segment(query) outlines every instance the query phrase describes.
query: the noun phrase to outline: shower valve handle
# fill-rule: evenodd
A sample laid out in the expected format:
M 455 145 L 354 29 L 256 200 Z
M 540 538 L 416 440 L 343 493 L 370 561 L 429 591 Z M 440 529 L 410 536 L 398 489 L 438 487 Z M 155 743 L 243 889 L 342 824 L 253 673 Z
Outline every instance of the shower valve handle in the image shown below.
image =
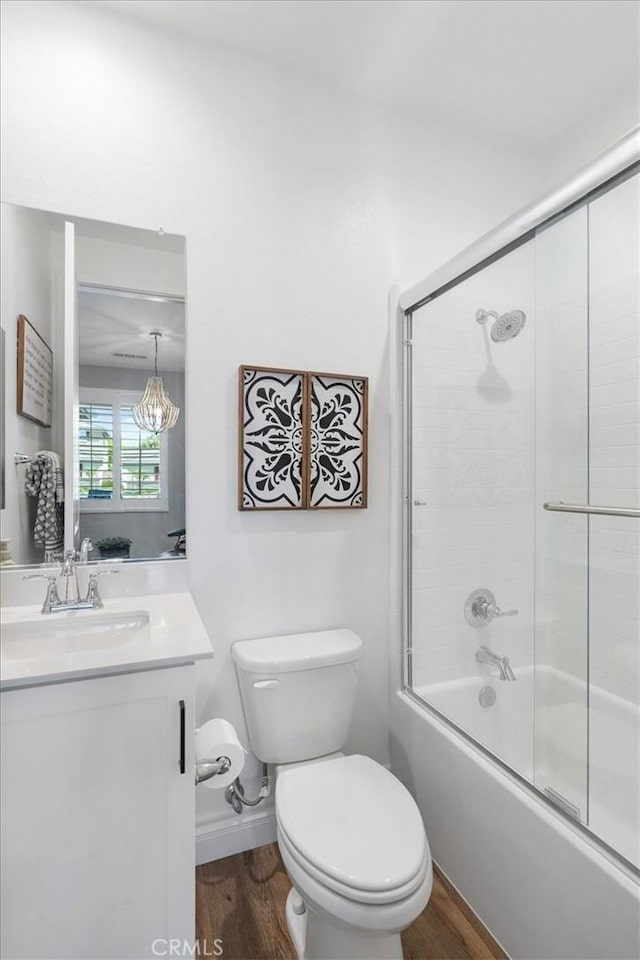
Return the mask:
M 518 614 L 518 609 L 504 610 L 494 601 L 486 597 L 480 597 L 473 603 L 473 611 L 477 616 L 486 620 L 486 622 L 491 622 L 494 618 L 510 617 Z
M 494 609 L 493 616 L 497 618 L 504 617 L 510 617 L 518 615 L 519 611 L 516 609 L 506 610 L 502 610 L 497 604 Z
M 477 627 L 485 626 L 497 618 L 517 616 L 518 609 L 504 610 L 496 603 L 495 597 L 491 591 L 485 588 L 481 588 L 472 592 L 465 602 L 464 615 L 470 626 Z

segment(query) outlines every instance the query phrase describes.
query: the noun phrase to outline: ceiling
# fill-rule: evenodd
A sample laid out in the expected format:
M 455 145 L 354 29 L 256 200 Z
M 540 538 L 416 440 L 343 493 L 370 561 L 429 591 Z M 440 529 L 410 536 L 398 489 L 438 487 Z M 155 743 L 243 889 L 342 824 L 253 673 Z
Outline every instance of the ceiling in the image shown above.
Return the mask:
M 151 330 L 163 332 L 158 344 L 158 365 L 159 375 L 169 371 L 183 372 L 185 364 L 185 325 L 184 302 L 160 297 L 152 299 L 147 296 L 126 295 L 105 291 L 90 291 L 83 286 L 78 293 L 79 342 L 79 360 L 81 364 L 124 369 L 143 369 L 152 375 L 154 366 L 154 339 L 149 336 Z M 128 354 L 132 356 L 115 356 L 114 354 Z
M 557 140 L 623 94 L 638 90 L 639 6 L 636 0 L 92 0 L 100 6 L 283 66 L 301 69 L 368 98 L 426 117 L 443 116 L 460 125 L 541 148 Z

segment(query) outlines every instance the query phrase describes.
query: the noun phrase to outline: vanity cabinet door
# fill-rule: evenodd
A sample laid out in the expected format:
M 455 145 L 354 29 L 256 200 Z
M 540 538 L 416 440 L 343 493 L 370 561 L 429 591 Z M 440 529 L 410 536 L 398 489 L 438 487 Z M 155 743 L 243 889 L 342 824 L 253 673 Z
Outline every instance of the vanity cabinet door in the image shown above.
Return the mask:
M 194 890 L 195 842 L 193 728 L 194 666 L 186 666 L 8 691 L 2 695 L 1 874 L 2 956 L 8 958 L 121 958 L 136 960 L 157 955 L 164 947 L 153 942 L 172 938 L 191 941 L 194 935 Z

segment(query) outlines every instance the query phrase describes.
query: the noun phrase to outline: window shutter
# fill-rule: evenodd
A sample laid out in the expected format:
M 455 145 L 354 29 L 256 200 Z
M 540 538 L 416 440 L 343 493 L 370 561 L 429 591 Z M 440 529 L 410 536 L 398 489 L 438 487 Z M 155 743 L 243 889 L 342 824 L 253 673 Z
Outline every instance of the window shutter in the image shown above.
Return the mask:
M 157 435 L 141 431 L 134 421 L 132 416 L 133 404 L 122 404 L 120 410 L 120 495 L 123 500 L 138 498 L 154 500 L 161 499 L 160 440 Z
M 112 499 L 114 486 L 113 459 L 114 438 L 113 433 L 113 408 L 110 404 L 94 403 L 80 403 L 79 408 L 78 437 L 79 463 L 79 499 Z

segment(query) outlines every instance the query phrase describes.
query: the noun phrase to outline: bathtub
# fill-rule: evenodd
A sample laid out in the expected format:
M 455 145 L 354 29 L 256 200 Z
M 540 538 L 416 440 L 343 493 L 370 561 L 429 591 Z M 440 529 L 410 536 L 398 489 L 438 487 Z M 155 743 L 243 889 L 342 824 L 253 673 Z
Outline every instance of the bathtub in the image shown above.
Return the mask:
M 534 763 L 533 715 L 534 703 L 534 673 L 531 667 L 516 669 L 516 682 L 502 682 L 489 675 L 489 669 L 484 677 L 466 677 L 456 680 L 415 687 L 415 694 L 428 703 L 462 729 L 473 732 L 474 737 L 488 750 L 525 777 L 532 778 Z M 489 687 L 495 693 L 495 701 L 491 707 L 483 707 L 479 700 L 481 691 Z
M 543 665 L 518 667 L 516 683 L 502 682 L 490 677 L 474 677 L 417 687 L 415 693 L 447 718 L 469 733 L 496 757 L 540 789 L 551 788 L 558 797 L 567 801 L 566 809 L 575 808 L 579 820 L 600 839 L 636 867 L 640 868 L 640 832 L 638 818 L 640 807 L 640 706 L 552 667 Z M 480 705 L 480 694 L 488 685 L 494 693 L 495 701 L 490 707 Z
M 631 867 L 615 859 L 604 846 L 594 843 L 585 829 L 541 798 L 538 793 L 417 700 L 407 691 L 397 691 L 390 705 L 392 769 L 414 795 L 421 810 L 435 861 L 513 960 L 636 960 L 640 955 L 640 887 Z M 519 667 L 517 683 L 492 683 L 498 696 L 492 708 L 481 708 L 477 696 L 487 680 L 478 677 L 420 688 L 441 711 L 465 726 L 476 724 L 477 734 L 486 748 L 542 785 L 552 774 L 546 767 L 545 739 L 560 723 L 567 735 L 567 713 L 540 713 L 534 731 L 532 703 L 545 689 L 570 710 L 581 690 L 579 682 L 550 668 L 537 669 Z M 629 828 L 634 820 L 637 785 L 629 771 L 622 790 L 619 783 L 612 789 L 611 777 L 616 758 L 610 742 L 615 735 L 633 737 L 634 707 L 602 691 L 590 690 L 591 803 L 581 814 L 589 817 L 590 827 L 611 844 L 620 819 Z M 638 839 L 622 828 L 628 852 Z M 572 750 L 570 728 L 566 750 Z M 610 802 L 614 793 L 619 806 Z

